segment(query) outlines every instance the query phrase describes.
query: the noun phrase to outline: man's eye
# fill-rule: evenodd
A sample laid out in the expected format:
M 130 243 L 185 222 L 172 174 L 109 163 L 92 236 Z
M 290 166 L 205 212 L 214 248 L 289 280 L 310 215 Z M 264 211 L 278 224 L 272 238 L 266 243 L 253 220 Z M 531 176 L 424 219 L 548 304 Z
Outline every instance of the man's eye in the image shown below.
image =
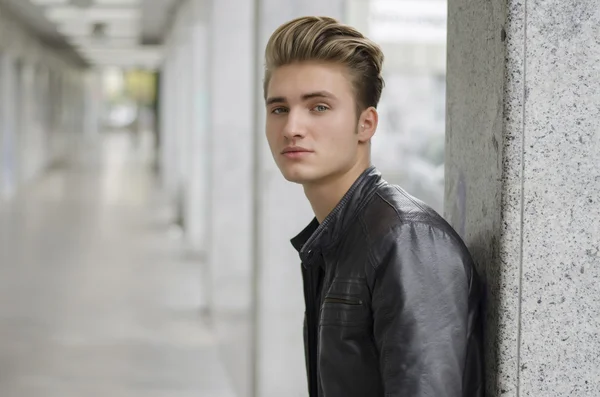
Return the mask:
M 278 108 L 274 108 L 271 112 L 273 114 L 280 114 L 285 112 L 286 110 L 287 109 L 280 107 L 276 107 Z
M 313 108 L 313 109 L 318 112 L 324 112 L 330 109 L 327 106 L 323 105 L 318 105 Z

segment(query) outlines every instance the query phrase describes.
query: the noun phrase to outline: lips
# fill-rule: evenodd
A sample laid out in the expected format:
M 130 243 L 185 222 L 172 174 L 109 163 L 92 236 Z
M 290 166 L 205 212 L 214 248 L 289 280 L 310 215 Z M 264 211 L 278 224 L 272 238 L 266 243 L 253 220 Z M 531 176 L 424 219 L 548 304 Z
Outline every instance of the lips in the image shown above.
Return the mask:
M 312 152 L 309 150 L 304 148 L 298 147 L 287 147 L 289 148 L 285 148 L 282 152 L 282 154 L 293 153 L 305 153 Z

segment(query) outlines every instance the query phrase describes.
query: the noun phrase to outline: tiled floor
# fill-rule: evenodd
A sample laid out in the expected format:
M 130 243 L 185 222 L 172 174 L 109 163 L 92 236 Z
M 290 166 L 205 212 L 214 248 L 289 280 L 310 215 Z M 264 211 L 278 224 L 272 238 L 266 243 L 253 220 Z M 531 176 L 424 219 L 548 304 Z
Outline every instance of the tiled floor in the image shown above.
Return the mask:
M 169 225 L 169 212 L 158 193 L 150 170 L 147 151 L 135 149 L 126 135 L 112 134 L 77 152 L 73 160 L 57 167 L 28 187 L 23 188 L 15 198 L 0 205 L 0 397 L 135 397 L 233 397 L 230 384 L 218 355 L 215 337 L 199 315 L 201 300 L 200 263 L 184 258 L 176 230 Z

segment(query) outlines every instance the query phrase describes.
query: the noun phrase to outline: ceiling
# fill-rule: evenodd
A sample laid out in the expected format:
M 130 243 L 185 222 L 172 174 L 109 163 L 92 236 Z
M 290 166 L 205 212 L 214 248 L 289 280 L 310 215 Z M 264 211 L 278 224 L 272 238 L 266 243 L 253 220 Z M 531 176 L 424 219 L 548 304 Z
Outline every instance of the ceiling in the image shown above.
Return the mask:
M 59 49 L 86 64 L 94 66 L 110 66 L 156 68 L 161 60 L 162 52 L 162 40 L 177 0 L 0 0 L 0 2 L 47 45 Z

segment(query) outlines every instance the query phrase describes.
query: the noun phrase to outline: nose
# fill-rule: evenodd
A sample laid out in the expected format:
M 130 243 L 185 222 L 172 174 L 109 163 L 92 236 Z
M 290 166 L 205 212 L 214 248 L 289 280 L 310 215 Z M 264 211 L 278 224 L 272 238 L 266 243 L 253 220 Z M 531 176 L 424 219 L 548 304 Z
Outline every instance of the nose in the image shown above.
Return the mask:
M 305 124 L 300 113 L 290 110 L 287 116 L 285 126 L 284 124 L 283 133 L 284 137 L 290 140 L 297 138 L 303 138 L 306 133 Z

